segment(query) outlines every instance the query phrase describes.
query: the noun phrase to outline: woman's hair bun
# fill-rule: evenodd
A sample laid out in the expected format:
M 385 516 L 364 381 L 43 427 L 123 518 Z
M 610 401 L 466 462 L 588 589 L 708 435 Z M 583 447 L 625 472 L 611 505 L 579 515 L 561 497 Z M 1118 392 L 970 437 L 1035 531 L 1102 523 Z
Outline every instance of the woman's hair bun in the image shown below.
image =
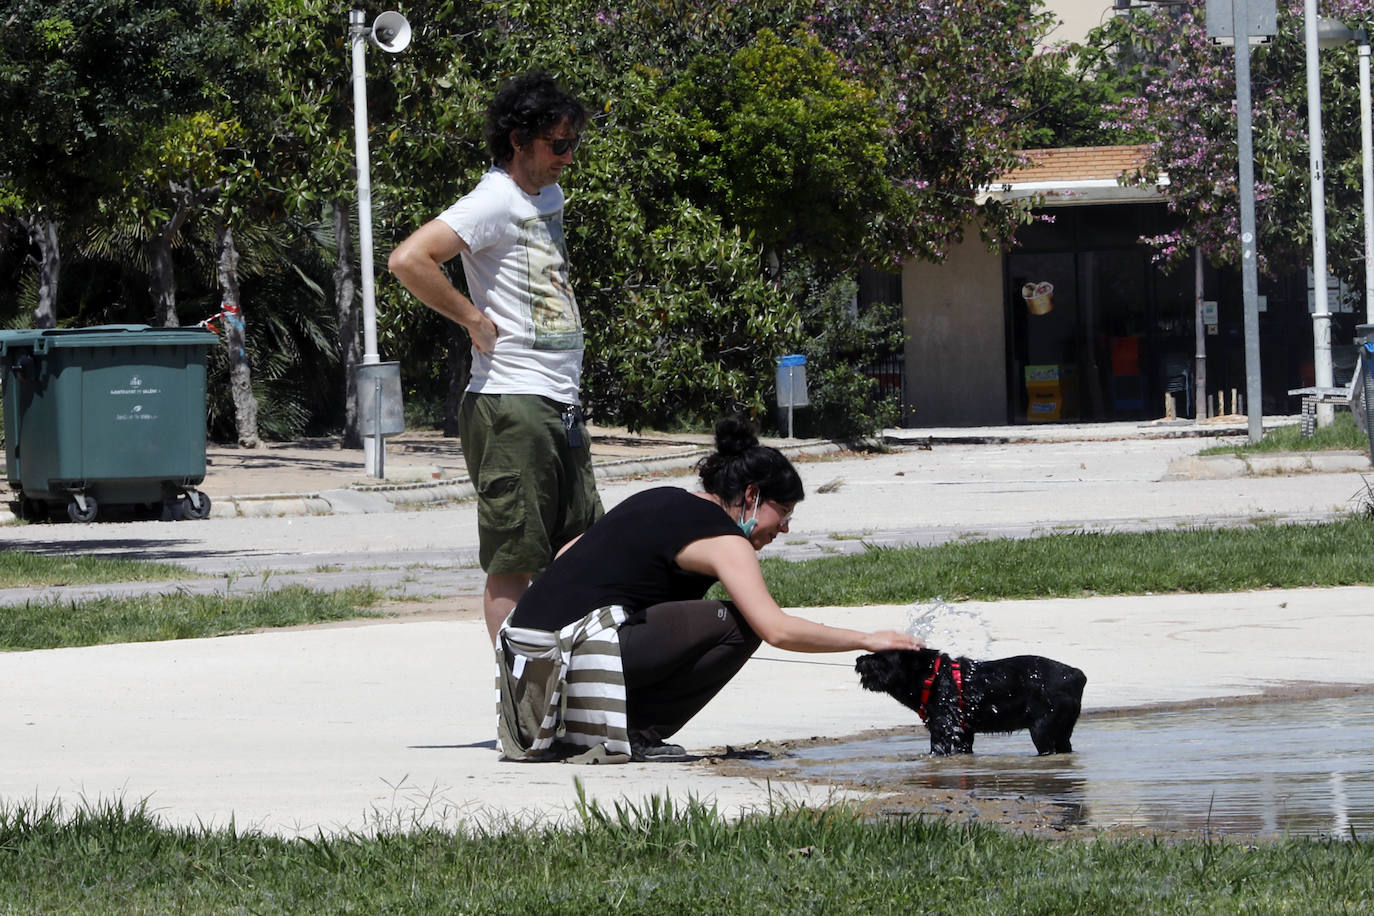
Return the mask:
M 748 420 L 738 415 L 730 415 L 719 420 L 715 427 L 716 451 L 723 456 L 742 455 L 750 449 L 758 445 L 759 441 L 754 428 Z
M 760 444 L 756 429 L 743 414 L 731 414 L 719 420 L 715 427 L 716 451 L 698 461 L 697 468 L 704 491 L 719 498 L 722 506 L 738 505 L 749 486 L 757 486 L 761 497 L 783 503 L 793 503 L 804 498 L 805 492 L 799 476 L 789 461 L 778 449 Z

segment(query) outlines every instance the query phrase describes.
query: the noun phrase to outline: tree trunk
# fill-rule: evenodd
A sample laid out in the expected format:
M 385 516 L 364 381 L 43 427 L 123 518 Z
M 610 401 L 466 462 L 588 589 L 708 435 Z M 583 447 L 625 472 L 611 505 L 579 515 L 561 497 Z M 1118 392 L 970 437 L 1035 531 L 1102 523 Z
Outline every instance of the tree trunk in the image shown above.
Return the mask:
M 155 314 L 159 325 L 166 327 L 179 327 L 177 312 L 177 286 L 172 245 L 182 226 L 189 217 L 195 202 L 188 190 L 174 187 L 177 199 L 177 208 L 158 234 L 147 241 L 146 246 L 150 267 L 150 277 L 149 290 L 154 302 Z
M 251 374 L 246 352 L 246 329 L 240 301 L 238 275 L 238 255 L 231 228 L 221 221 L 216 229 L 219 252 L 218 276 L 222 292 L 221 308 L 225 316 L 225 336 L 229 362 L 231 391 L 235 410 L 237 442 L 243 448 L 256 448 L 261 445 L 257 425 L 257 406 L 251 384 Z
M 148 241 L 147 252 L 150 266 L 149 291 L 154 303 L 155 318 L 158 324 L 165 327 L 175 327 L 180 325 L 176 310 L 177 289 L 170 242 L 166 236 L 158 235 Z
M 33 316 L 34 327 L 40 329 L 51 329 L 56 327 L 56 307 L 60 268 L 60 249 L 58 239 L 57 223 L 53 219 L 37 216 L 25 225 L 40 254 L 38 300 Z
M 363 444 L 357 416 L 356 371 L 362 356 L 357 298 L 352 263 L 351 227 L 348 207 L 344 202 L 336 200 L 332 204 L 333 226 L 336 243 L 337 260 L 334 275 L 335 296 L 338 319 L 338 341 L 345 382 L 345 421 L 342 445 L 346 448 L 361 448 Z

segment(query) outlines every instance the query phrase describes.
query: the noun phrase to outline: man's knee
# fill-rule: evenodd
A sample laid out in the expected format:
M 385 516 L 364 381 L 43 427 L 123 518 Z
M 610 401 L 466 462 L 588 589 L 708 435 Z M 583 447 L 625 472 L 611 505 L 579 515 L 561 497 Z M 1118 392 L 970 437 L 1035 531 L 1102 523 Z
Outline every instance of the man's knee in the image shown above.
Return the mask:
M 527 572 L 517 573 L 492 573 L 487 576 L 486 585 L 486 595 L 490 598 L 505 599 L 514 601 L 519 599 L 528 587 L 531 579 L 531 574 Z

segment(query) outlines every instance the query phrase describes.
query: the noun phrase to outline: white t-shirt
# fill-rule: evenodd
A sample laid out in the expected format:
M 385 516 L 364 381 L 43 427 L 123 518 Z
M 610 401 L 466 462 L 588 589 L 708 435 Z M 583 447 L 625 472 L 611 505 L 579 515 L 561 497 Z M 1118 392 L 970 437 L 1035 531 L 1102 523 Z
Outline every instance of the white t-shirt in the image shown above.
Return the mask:
M 543 188 L 537 196 L 525 193 L 503 169 L 492 167 L 473 190 L 437 217 L 460 236 L 470 249 L 461 254 L 471 300 L 499 329 L 493 353 L 473 352 L 469 392 L 539 394 L 566 404 L 577 404 L 583 351 L 582 323 L 570 282 L 562 220 L 564 195 L 557 183 Z

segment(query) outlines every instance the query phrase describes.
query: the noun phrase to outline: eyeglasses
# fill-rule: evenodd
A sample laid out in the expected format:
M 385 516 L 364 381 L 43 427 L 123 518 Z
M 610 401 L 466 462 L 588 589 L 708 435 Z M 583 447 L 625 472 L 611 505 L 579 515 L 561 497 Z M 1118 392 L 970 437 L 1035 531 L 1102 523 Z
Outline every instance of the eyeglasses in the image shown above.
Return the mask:
M 781 512 L 781 517 L 779 523 L 779 527 L 787 525 L 793 517 L 796 506 L 782 514 L 783 505 L 774 500 L 768 500 Z
M 581 141 L 580 135 L 564 138 L 544 138 L 549 144 L 554 155 L 561 156 L 577 150 Z

